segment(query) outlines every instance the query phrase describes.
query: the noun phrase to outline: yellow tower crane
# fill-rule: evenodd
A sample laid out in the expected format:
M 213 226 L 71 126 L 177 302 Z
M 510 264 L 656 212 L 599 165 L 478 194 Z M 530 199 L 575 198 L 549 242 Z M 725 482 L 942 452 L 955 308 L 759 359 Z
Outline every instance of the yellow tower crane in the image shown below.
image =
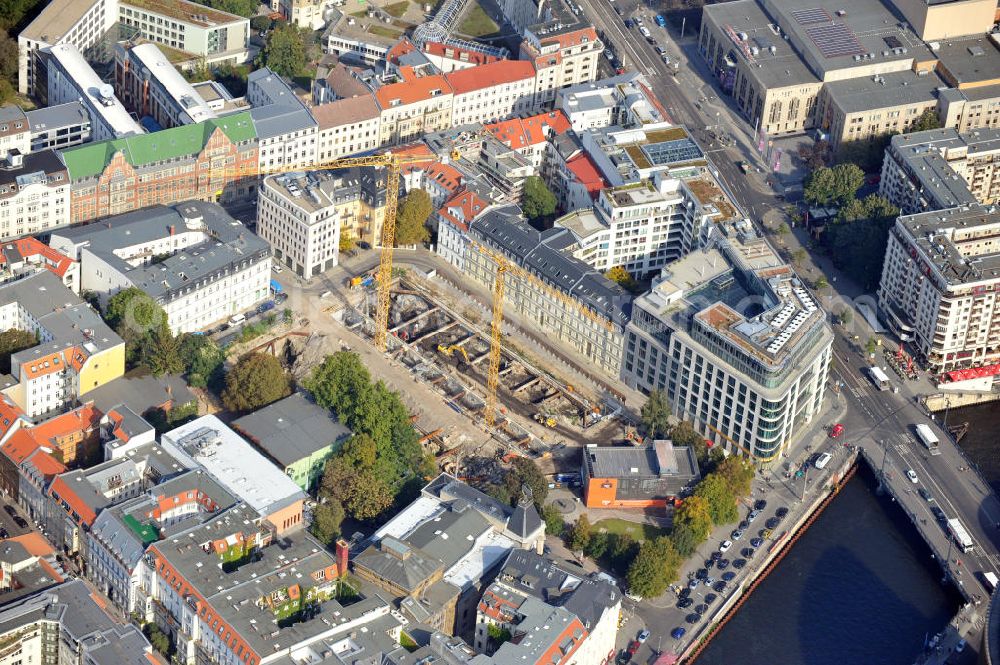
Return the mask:
M 492 295 L 491 340 L 487 381 L 486 407 L 484 416 L 488 425 L 493 426 L 496 421 L 497 394 L 500 369 L 505 278 L 508 273 L 526 281 L 550 294 L 567 306 L 575 309 L 580 312 L 587 318 L 610 330 L 615 329 L 615 324 L 604 316 L 575 299 L 543 281 L 531 273 L 490 248 L 473 241 L 471 247 L 489 259 L 496 265 Z
M 279 169 L 251 170 L 225 168 L 237 178 L 274 175 L 290 172 L 302 172 L 357 167 L 380 167 L 386 169 L 386 193 L 385 210 L 381 238 L 380 262 L 378 272 L 378 300 L 376 312 L 374 341 L 376 348 L 383 352 L 386 348 L 387 328 L 390 305 L 390 286 L 392 278 L 392 268 L 400 172 L 402 165 L 431 161 L 427 155 L 398 155 L 386 150 L 383 154 L 353 157 L 345 157 L 318 163 L 307 167 L 301 165 Z

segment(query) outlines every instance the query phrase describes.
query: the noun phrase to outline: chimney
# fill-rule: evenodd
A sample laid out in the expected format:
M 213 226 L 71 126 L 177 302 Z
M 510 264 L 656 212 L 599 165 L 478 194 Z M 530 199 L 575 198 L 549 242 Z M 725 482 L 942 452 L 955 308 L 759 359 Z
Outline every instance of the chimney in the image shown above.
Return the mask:
M 169 231 L 169 235 L 172 236 L 175 234 L 175 226 L 173 225 L 169 225 L 168 229 Z
M 335 556 L 339 575 L 342 576 L 347 575 L 348 569 L 349 549 L 348 544 L 343 538 L 336 540 L 335 547 Z

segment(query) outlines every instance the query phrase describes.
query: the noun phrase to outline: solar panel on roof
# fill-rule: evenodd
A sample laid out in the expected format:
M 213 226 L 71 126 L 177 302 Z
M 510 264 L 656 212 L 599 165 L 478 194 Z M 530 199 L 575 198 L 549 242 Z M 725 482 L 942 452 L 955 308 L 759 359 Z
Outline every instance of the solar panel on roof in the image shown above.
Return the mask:
M 827 22 L 832 20 L 830 14 L 823 8 L 816 7 L 791 11 L 792 15 L 800 24 L 805 25 Z
M 832 58 L 864 53 L 865 49 L 861 46 L 852 30 L 843 24 L 831 24 L 807 28 L 806 32 L 825 57 Z

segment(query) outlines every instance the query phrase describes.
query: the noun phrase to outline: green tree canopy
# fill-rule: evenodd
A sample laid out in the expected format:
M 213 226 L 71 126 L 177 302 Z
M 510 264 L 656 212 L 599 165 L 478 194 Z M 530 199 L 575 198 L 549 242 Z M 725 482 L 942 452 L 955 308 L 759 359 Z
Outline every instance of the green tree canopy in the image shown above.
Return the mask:
M 223 402 L 227 409 L 238 412 L 252 411 L 272 403 L 290 394 L 291 390 L 289 378 L 277 359 L 265 353 L 251 353 L 240 358 L 225 376 L 225 387 L 221 395 Z
M 211 338 L 206 335 L 185 334 L 181 336 L 178 351 L 189 384 L 195 387 L 204 388 L 211 385 L 214 389 L 220 388 L 224 381 L 224 368 L 225 354 Z
M 250 27 L 257 32 L 269 30 L 273 26 L 274 22 L 269 16 L 263 15 L 250 17 Z
M 557 207 L 557 200 L 542 178 L 532 175 L 525 179 L 521 204 L 522 210 L 529 220 L 541 220 L 554 214 Z
M 909 129 L 909 132 L 917 132 L 941 128 L 942 124 L 935 108 L 927 108 L 914 122 Z
M 623 577 L 627 574 L 628 569 L 638 552 L 639 546 L 634 537 L 627 533 L 618 533 L 613 536 L 609 551 L 610 565 L 617 574 Z
M 546 534 L 556 537 L 561 537 L 565 531 L 566 525 L 561 513 L 552 503 L 544 506 L 541 512 L 541 516 L 546 525 Z
M 698 483 L 694 493 L 696 497 L 702 498 L 707 501 L 712 522 L 718 526 L 738 521 L 738 514 L 736 498 L 724 478 L 716 474 L 709 474 Z
M 835 267 L 849 274 L 864 288 L 870 290 L 876 288 L 880 280 L 889 232 L 900 211 L 881 196 L 871 195 L 861 200 L 851 200 L 839 212 L 836 223 L 826 225 L 822 240 L 829 250 Z
M 675 511 L 673 522 L 675 530 L 680 525 L 685 525 L 690 528 L 699 544 L 708 538 L 713 527 L 713 523 L 710 506 L 706 498 L 696 495 L 685 499 L 680 507 Z
M 697 548 L 703 541 L 699 538 L 690 524 L 686 522 L 675 522 L 670 537 L 673 545 L 678 554 L 685 558 L 691 556 Z
M 340 535 L 341 525 L 345 516 L 344 508 L 339 501 L 329 500 L 324 503 L 318 504 L 313 512 L 313 521 L 310 529 L 314 536 L 328 546 Z
M 11 355 L 20 351 L 33 347 L 39 343 L 39 339 L 36 333 L 15 328 L 11 328 L 0 333 L 0 372 L 7 374 L 11 372 Z
M 179 342 L 165 326 L 157 329 L 145 339 L 142 350 L 142 358 L 143 362 L 154 376 L 161 376 L 165 374 L 181 374 L 184 370 L 184 365 L 179 354 Z
M 679 422 L 671 427 L 669 437 L 675 446 L 687 447 L 691 447 L 694 451 L 700 465 L 704 465 L 707 460 L 708 449 L 705 437 L 700 434 L 693 426 L 690 422 L 685 420 Z
M 670 430 L 670 424 L 669 419 L 671 414 L 669 405 L 665 393 L 659 390 L 652 390 L 649 395 L 646 402 L 641 409 L 640 416 L 649 436 L 655 439 L 666 435 Z
M 681 558 L 674 548 L 669 538 L 661 536 L 653 540 L 647 541 L 642 544 L 637 555 L 629 568 L 626 576 L 629 592 L 644 598 L 652 598 L 660 596 L 677 578 L 678 570 L 682 562 Z
M 399 205 L 396 222 L 395 239 L 395 246 L 419 244 L 429 242 L 430 234 L 427 223 L 433 211 L 432 202 L 429 194 L 424 189 L 411 189 Z
M 300 75 L 306 64 L 307 56 L 307 49 L 301 31 L 296 25 L 286 24 L 272 30 L 269 34 L 264 48 L 258 56 L 262 65 L 266 66 L 279 75 L 292 78 Z
M 843 163 L 831 168 L 825 167 L 818 168 L 809 174 L 804 189 L 804 198 L 808 203 L 825 206 L 837 206 L 844 205 L 854 198 L 857 191 L 864 184 L 864 172 L 857 165 L 850 163 Z
M 637 287 L 637 282 L 632 274 L 623 266 L 619 265 L 613 267 L 605 273 L 605 277 L 618 284 L 628 291 L 634 291 Z
M 593 534 L 592 526 L 586 514 L 581 514 L 570 531 L 567 541 L 567 545 L 572 552 L 585 551 L 589 544 Z
M 731 455 L 717 465 L 714 474 L 723 479 L 730 490 L 737 499 L 749 496 L 754 475 L 754 466 L 748 459 L 735 455 Z
M 542 473 L 538 466 L 532 459 L 524 457 L 517 457 L 512 461 L 511 466 L 504 478 L 503 484 L 492 490 L 491 494 L 500 500 L 511 505 L 516 504 L 522 494 L 522 487 L 526 485 L 531 492 L 536 507 L 543 505 L 548 493 L 548 480 Z
M 151 344 L 155 335 L 170 335 L 166 312 L 151 297 L 137 287 L 130 287 L 120 291 L 109 299 L 104 312 L 104 318 L 109 325 L 126 342 L 126 359 L 130 366 L 144 360 L 143 356 L 147 346 Z

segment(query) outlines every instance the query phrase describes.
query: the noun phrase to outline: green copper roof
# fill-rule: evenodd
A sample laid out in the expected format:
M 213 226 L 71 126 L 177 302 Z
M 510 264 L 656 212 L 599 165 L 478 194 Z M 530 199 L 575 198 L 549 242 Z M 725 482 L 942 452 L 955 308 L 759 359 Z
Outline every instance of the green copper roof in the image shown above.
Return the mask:
M 130 515 L 125 515 L 122 519 L 125 524 L 141 539 L 144 546 L 148 545 L 159 540 L 159 533 L 157 529 L 151 525 L 141 523 L 135 518 Z
M 249 112 L 241 112 L 220 118 L 152 133 L 88 144 L 61 151 L 72 181 L 99 175 L 118 151 L 123 152 L 126 159 L 132 166 L 142 166 L 150 163 L 194 155 L 200 152 L 216 128 L 220 129 L 234 143 L 255 139 L 256 132 Z

